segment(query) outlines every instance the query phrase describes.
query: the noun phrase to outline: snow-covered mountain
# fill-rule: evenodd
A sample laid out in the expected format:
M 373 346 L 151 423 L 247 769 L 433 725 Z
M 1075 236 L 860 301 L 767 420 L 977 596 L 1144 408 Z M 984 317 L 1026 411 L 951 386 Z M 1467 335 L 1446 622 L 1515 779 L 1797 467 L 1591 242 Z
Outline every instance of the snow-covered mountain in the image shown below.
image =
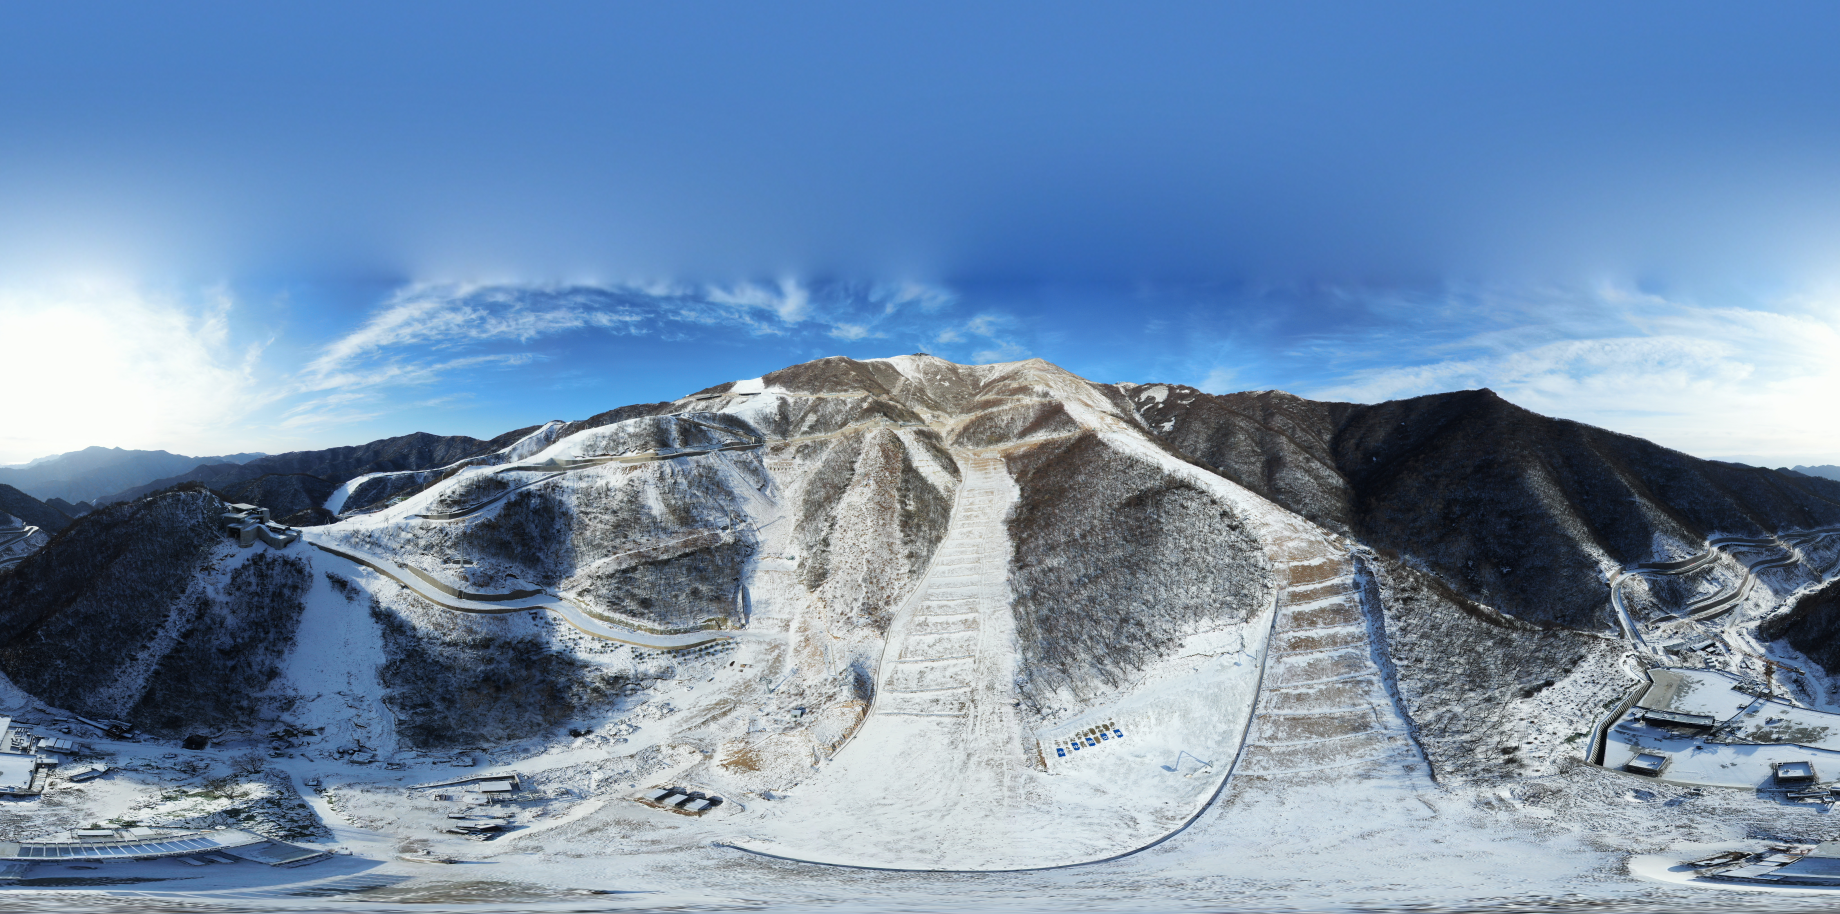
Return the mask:
M 918 869 L 999 869 L 1076 863 L 1131 852 L 1185 828 L 1228 791 L 1361 781 L 1407 792 L 1551 774 L 1579 761 L 1597 717 L 1629 691 L 1629 657 L 1660 657 L 1711 613 L 1732 621 L 1734 672 L 1802 656 L 1754 624 L 1835 575 L 1840 483 L 1695 459 L 1630 437 L 1531 414 L 1481 390 L 1374 405 L 1311 402 L 1274 391 L 1216 396 L 1176 385 L 1095 384 L 1040 360 L 970 367 L 919 355 L 867 361 L 827 358 L 659 403 L 518 430 L 484 448 L 430 449 L 424 462 L 361 453 L 289 476 L 279 465 L 223 494 L 199 484 L 99 507 L 0 578 L 0 670 L 39 701 L 94 719 L 124 720 L 160 741 L 200 734 L 233 751 L 263 750 L 289 770 L 349 786 L 342 815 L 376 834 L 410 840 L 434 807 L 421 793 L 382 795 L 385 764 L 425 781 L 458 752 L 523 774 L 547 797 L 529 817 L 554 829 L 519 846 L 654 850 L 686 840 L 808 861 Z M 641 804 L 604 805 L 650 786 L 689 785 L 732 802 L 658 836 L 621 830 Z M 276 525 L 246 548 L 224 535 L 228 500 L 329 521 L 294 535 Z M 1821 702 L 1826 657 L 1814 657 L 1792 690 Z M 1791 560 L 1745 558 L 1775 542 Z
M 163 474 L 108 491 L 93 500 L 99 505 L 125 501 L 185 483 L 201 483 L 224 492 L 244 485 L 243 497 L 279 497 L 285 501 L 274 505 L 278 517 L 306 512 L 295 523 L 316 523 L 325 520 L 310 513 L 324 497 L 322 486 L 335 486 L 362 474 L 438 467 L 466 457 L 497 451 L 509 440 L 521 438 L 531 430 L 527 428 L 488 442 L 464 436 L 443 436 L 419 432 L 360 445 L 271 455 L 256 455 L 250 460 L 211 460 L 190 464 L 183 473 Z M 304 501 L 290 497 L 303 483 L 308 491 L 318 495 L 318 500 Z M 270 476 L 284 477 L 278 480 L 263 480 Z

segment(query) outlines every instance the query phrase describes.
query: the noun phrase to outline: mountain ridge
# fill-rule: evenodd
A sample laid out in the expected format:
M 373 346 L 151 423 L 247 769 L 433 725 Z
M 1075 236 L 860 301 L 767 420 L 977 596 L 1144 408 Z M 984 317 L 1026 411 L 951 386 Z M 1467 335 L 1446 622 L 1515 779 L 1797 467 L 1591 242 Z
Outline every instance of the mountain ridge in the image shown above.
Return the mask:
M 85 502 L 159 478 L 185 472 L 194 467 L 214 463 L 236 464 L 262 456 L 259 452 L 212 457 L 190 457 L 161 450 L 131 450 L 118 447 L 92 446 L 81 450 L 38 458 L 26 464 L 0 468 L 0 484 L 11 485 L 46 503 L 55 498 L 73 502 Z
M 1546 775 L 1542 789 L 1573 790 L 1601 714 L 1630 695 L 1629 668 L 1674 663 L 1733 670 L 1821 707 L 1833 657 L 1804 647 L 1835 629 L 1836 602 L 1806 602 L 1783 626 L 1760 625 L 1840 570 L 1840 486 L 1806 476 L 1701 460 L 1628 436 L 1532 413 L 1482 389 L 1370 404 L 1320 403 L 1273 390 L 1215 396 L 1175 384 L 1097 384 L 1041 360 L 976 366 L 902 355 L 885 360 L 820 359 L 661 402 L 518 430 L 489 442 L 420 439 L 291 457 L 211 489 L 202 481 L 96 508 L 0 577 L 0 669 L 18 686 L 76 714 L 121 718 L 164 740 L 205 729 L 230 746 L 267 750 L 280 732 L 303 769 L 334 771 L 344 783 L 381 784 L 365 765 L 385 759 L 436 780 L 431 761 L 461 750 L 594 762 L 532 772 L 552 797 L 613 799 L 659 777 L 744 801 L 731 812 L 682 824 L 701 844 L 842 865 L 959 870 L 1068 865 L 1136 851 L 1180 831 L 1207 810 L 1235 816 L 1260 797 L 1381 784 L 1404 795 Z M 224 534 L 226 501 L 247 500 L 321 524 L 245 548 Z M 426 838 L 390 788 L 370 795 L 366 824 L 400 840 Z M 635 804 L 571 808 L 643 849 L 654 839 L 624 826 Z

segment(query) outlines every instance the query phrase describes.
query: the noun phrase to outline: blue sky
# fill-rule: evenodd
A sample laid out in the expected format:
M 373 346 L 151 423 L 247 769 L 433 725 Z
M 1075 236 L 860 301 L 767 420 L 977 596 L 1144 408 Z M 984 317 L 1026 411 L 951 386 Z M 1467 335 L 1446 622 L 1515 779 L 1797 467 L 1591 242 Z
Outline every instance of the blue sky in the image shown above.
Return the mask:
M 682 393 L 821 355 L 878 356 L 925 349 L 965 362 L 1041 356 L 1097 381 L 1178 381 L 1218 391 L 1270 388 L 1361 402 L 1487 385 L 1527 407 L 1651 438 L 1701 455 L 1780 463 L 1840 463 L 1840 287 L 1840 61 L 1828 46 L 1840 16 L 1833 5 L 1285 3 L 1255 4 L 96 4 L 0 7 L 0 336 L 19 392 L 0 413 L 0 463 L 96 444 L 205 453 L 332 446 L 417 430 L 480 435 Z

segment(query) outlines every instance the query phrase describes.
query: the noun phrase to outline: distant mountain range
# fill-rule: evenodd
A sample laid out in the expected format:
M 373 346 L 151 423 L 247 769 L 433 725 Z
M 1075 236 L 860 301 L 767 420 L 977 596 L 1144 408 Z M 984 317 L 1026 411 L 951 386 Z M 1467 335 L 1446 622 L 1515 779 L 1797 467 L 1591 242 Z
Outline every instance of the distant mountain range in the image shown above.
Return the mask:
M 0 484 L 8 485 L 45 503 L 58 498 L 70 503 L 90 501 L 161 478 L 182 474 L 202 465 L 241 464 L 262 456 L 258 453 L 197 457 L 175 454 L 162 450 L 138 450 L 93 446 L 85 449 L 37 459 L 26 464 L 0 468 Z
M 1840 466 L 1830 465 L 1821 465 L 1819 466 L 1797 466 L 1785 469 L 1791 472 L 1840 481 Z

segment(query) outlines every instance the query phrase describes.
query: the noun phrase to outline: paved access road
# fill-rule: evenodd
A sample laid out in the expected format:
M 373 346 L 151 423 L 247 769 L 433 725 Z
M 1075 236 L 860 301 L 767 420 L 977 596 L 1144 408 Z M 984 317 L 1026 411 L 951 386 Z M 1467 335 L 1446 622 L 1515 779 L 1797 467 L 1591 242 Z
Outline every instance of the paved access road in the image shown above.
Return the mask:
M 529 596 L 510 594 L 468 594 L 463 598 L 447 591 L 466 592 L 443 586 L 432 576 L 384 557 L 359 552 L 346 546 L 329 544 L 312 535 L 307 540 L 319 550 L 370 569 L 406 587 L 424 599 L 450 611 L 481 614 L 500 614 L 536 610 L 554 613 L 575 628 L 595 638 L 655 650 L 676 650 L 690 648 L 734 638 L 735 633 L 708 631 L 653 633 L 613 624 L 591 616 L 579 607 L 553 594 L 538 592 Z
M 0 550 L 5 550 L 18 543 L 26 541 L 32 536 L 40 532 L 40 528 L 30 525 L 0 532 Z M 22 561 L 33 554 L 34 550 L 30 550 L 15 556 L 0 557 L 0 568 L 9 567 Z

